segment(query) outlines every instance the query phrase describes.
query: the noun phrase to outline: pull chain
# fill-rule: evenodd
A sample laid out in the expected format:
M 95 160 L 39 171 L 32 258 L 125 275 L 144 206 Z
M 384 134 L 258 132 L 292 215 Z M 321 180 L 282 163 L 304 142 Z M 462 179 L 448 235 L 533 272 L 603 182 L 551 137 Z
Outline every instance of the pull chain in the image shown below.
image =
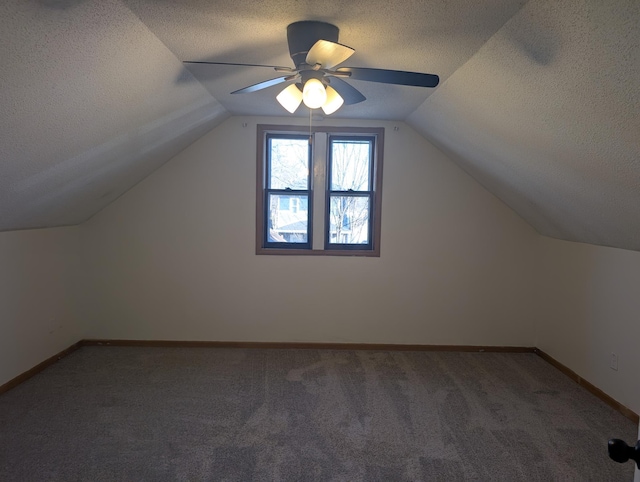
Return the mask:
M 312 143 L 312 110 L 313 109 L 309 108 L 309 144 L 311 147 Z

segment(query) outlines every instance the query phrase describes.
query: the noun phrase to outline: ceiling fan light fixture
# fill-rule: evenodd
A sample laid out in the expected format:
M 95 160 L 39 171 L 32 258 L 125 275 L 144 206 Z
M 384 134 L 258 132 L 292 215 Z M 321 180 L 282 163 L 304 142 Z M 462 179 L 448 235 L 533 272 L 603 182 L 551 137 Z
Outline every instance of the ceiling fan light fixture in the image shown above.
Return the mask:
M 289 112 L 293 114 L 296 111 L 303 99 L 303 95 L 300 91 L 296 84 L 291 84 L 280 92 L 276 98 L 279 103 Z
M 322 105 L 322 109 L 326 115 L 330 115 L 339 109 L 343 104 L 344 100 L 338 93 L 335 89 L 328 85 L 326 88 L 327 97 L 326 102 Z
M 304 104 L 311 109 L 317 109 L 324 105 L 327 100 L 327 93 L 324 86 L 321 81 L 315 78 L 308 79 L 303 87 L 302 97 Z
M 320 21 L 298 21 L 287 26 L 287 39 L 290 56 L 295 67 L 287 67 L 271 65 L 207 61 L 182 61 L 187 64 L 219 65 L 269 68 L 279 72 L 288 74 L 257 83 L 231 92 L 231 94 L 239 94 L 255 92 L 292 81 L 296 81 L 295 86 L 286 87 L 277 97 L 278 102 L 289 112 L 293 114 L 303 102 L 310 109 L 322 108 L 326 116 L 333 113 L 345 104 L 350 106 L 365 101 L 366 97 L 357 89 L 341 78 L 349 78 L 353 80 L 396 85 L 435 88 L 440 80 L 438 75 L 407 71 L 358 67 L 338 67 L 355 53 L 353 48 L 338 43 L 339 29 L 334 25 Z M 330 82 L 336 87 L 337 91 L 329 86 Z

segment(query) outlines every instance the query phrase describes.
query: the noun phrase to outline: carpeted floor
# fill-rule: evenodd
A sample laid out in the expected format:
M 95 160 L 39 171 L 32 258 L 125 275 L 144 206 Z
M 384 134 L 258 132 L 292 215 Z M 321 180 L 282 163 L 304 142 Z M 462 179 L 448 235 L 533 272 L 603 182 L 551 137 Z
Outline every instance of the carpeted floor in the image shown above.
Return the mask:
M 533 354 L 183 348 L 84 347 L 18 387 L 0 396 L 0 481 L 136 481 L 193 480 L 240 481 L 293 480 L 297 481 L 504 480 L 557 480 L 632 481 L 633 464 L 617 464 L 607 457 L 607 440 L 613 436 L 635 442 L 638 427 Z

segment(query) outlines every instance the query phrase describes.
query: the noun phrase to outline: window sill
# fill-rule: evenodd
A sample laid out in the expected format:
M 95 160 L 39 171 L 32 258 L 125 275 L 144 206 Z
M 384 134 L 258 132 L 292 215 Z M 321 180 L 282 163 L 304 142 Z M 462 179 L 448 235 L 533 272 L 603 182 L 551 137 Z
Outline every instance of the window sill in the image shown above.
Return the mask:
M 293 249 L 269 248 L 256 248 L 256 255 L 303 256 L 341 256 L 364 257 L 380 257 L 380 252 L 375 250 L 332 250 Z

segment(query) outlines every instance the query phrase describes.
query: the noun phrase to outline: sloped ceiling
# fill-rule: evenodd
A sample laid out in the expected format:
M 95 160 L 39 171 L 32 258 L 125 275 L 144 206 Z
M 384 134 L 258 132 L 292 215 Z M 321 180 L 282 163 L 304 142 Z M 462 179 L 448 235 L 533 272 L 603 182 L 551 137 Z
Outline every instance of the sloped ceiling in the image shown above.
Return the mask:
M 191 77 L 181 63 L 140 21 L 124 4 L 115 0 L 88 1 L 56 0 L 4 0 L 0 5 L 0 230 L 66 225 L 83 222 L 226 117 L 227 111 L 197 82 L 176 82 L 176 77 Z
M 279 86 L 253 94 L 229 95 L 234 90 L 279 75 L 265 68 L 182 66 L 182 59 L 291 65 L 287 52 L 286 25 L 297 20 L 323 20 L 338 25 L 341 42 L 357 49 L 347 65 L 438 73 L 442 83 L 434 90 L 351 81 L 369 99 L 361 104 L 341 108 L 336 117 L 406 120 L 542 233 L 565 239 L 640 250 L 640 2 L 636 0 L 529 0 L 330 1 L 184 0 L 11 0 L 0 3 L 0 82 L 0 230 L 75 224 L 88 218 L 229 115 L 284 115 L 275 99 Z
M 635 250 L 640 250 L 640 1 L 553 1 L 531 0 L 462 67 L 408 118 L 408 122 L 448 153 L 456 162 L 517 212 L 542 234 L 563 239 Z

